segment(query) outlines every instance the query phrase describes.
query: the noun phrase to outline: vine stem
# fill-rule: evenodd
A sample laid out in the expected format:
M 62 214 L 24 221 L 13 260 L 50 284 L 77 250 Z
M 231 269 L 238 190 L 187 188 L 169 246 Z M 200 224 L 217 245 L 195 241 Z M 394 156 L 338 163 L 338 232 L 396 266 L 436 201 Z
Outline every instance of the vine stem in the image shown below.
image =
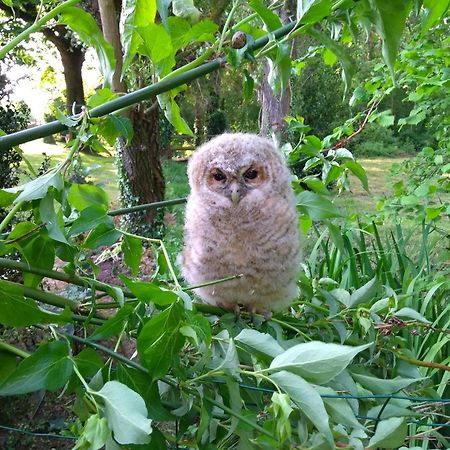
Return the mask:
M 18 36 L 13 39 L 7 44 L 0 48 L 0 59 L 2 58 L 10 51 L 14 48 L 21 42 L 25 40 L 33 33 L 37 31 L 50 20 L 60 13 L 63 9 L 67 7 L 76 5 L 80 0 L 67 0 L 67 1 L 59 5 L 50 11 L 32 25 L 21 32 Z
M 12 219 L 21 207 L 22 207 L 23 203 L 24 202 L 20 202 L 16 204 L 12 208 L 7 215 L 0 224 L 0 233 L 6 228 Z
M 217 53 L 220 54 L 221 53 L 224 41 L 228 33 L 228 29 L 232 20 L 239 3 L 239 0 L 235 0 L 229 14 L 228 15 L 223 28 L 218 45 L 217 49 Z
M 5 351 L 20 357 L 24 359 L 31 355 L 29 355 L 29 353 L 19 348 L 0 340 L 0 351 Z

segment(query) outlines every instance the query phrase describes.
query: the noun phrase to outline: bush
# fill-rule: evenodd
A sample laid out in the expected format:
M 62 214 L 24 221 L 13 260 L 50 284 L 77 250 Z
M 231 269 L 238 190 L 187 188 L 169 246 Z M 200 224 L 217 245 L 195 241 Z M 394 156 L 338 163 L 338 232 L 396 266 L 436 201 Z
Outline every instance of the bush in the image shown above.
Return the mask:
M 392 129 L 383 127 L 375 123 L 369 123 L 359 135 L 349 142 L 348 147 L 350 151 L 357 156 L 371 157 L 382 156 L 394 156 L 402 154 L 408 154 L 415 151 L 414 145 L 407 141 L 402 140 L 399 136 L 394 133 Z

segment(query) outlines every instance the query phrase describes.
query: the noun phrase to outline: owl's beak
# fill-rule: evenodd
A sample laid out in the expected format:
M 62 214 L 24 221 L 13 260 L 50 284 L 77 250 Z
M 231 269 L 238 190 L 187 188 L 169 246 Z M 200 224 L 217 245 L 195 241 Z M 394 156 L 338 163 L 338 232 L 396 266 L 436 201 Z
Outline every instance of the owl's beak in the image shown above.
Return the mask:
M 232 182 L 229 189 L 230 194 L 230 198 L 233 204 L 236 205 L 240 202 L 241 198 L 243 197 L 242 188 L 239 183 L 235 182 Z
M 232 191 L 231 194 L 231 199 L 233 203 L 234 204 L 235 204 L 239 203 L 240 199 L 240 195 L 239 192 L 235 191 Z

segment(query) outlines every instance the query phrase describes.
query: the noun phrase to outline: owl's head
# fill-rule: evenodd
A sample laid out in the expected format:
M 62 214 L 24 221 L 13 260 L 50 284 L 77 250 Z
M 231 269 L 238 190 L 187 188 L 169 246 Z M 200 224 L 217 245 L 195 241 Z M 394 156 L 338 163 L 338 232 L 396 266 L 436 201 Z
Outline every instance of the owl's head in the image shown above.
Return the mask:
M 237 134 L 223 134 L 215 138 L 198 148 L 190 160 L 188 168 L 189 181 L 192 192 L 208 192 L 227 199 L 235 205 L 249 197 L 262 194 L 266 191 L 278 190 L 283 191 L 290 182 L 290 177 L 281 155 L 269 140 L 253 134 L 235 133 Z

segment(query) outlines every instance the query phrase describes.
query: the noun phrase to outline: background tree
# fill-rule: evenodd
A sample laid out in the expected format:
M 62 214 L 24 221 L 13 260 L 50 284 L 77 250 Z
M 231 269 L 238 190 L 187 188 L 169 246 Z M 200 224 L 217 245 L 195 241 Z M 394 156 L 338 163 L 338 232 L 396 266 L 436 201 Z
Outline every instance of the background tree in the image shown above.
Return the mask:
M 66 87 L 66 108 L 67 114 L 71 115 L 75 104 L 75 112 L 80 112 L 81 106 L 85 104 L 85 97 L 82 76 L 82 68 L 85 57 L 86 48 L 73 33 L 64 24 L 54 24 L 42 28 L 41 31 L 45 38 L 55 46 L 59 53 L 64 70 L 64 76 Z M 8 16 L 10 21 L 19 19 L 24 27 L 32 25 L 36 21 L 40 14 L 43 14 L 48 6 L 45 2 L 41 7 L 41 2 L 27 1 L 22 1 L 11 6 L 6 3 L 0 2 L 0 9 Z

